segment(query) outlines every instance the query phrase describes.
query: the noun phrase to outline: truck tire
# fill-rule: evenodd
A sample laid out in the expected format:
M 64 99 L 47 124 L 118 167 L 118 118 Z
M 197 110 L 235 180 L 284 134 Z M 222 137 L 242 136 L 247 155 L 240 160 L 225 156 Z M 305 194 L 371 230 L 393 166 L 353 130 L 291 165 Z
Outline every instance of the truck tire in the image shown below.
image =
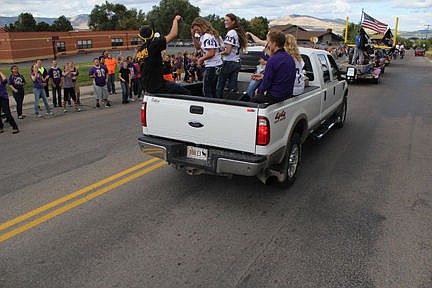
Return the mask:
M 282 165 L 284 171 L 282 172 L 286 173 L 286 177 L 284 182 L 280 183 L 283 187 L 290 187 L 294 182 L 296 178 L 299 167 L 301 160 L 302 147 L 300 135 L 297 133 L 293 133 L 289 142 L 287 146 L 286 154 L 283 160 Z
M 337 121 L 335 125 L 338 128 L 342 128 L 344 125 L 346 119 L 347 109 L 347 97 L 344 97 L 344 99 L 341 105 L 336 113 Z

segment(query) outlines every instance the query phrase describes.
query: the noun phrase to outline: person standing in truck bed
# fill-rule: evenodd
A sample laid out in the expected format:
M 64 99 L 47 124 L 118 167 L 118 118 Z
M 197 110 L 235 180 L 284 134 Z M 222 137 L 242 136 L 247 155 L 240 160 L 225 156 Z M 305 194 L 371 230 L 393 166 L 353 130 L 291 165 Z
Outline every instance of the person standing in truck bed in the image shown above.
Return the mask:
M 136 57 L 141 64 L 141 72 L 146 91 L 150 93 L 186 94 L 189 95 L 190 91 L 176 83 L 167 81 L 163 78 L 162 71 L 162 57 L 161 52 L 167 48 L 167 44 L 177 37 L 178 33 L 178 27 L 181 16 L 177 15 L 173 20 L 172 26 L 169 34 L 164 37 L 154 38 L 154 31 L 147 25 L 141 28 L 138 35 L 142 39 L 143 44 L 137 52 Z

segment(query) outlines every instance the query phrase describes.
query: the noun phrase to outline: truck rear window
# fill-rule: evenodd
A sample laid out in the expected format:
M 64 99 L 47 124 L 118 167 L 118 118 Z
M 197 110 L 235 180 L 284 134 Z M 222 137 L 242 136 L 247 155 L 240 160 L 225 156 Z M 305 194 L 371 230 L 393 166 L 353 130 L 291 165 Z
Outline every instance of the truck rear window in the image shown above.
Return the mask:
M 305 74 L 309 79 L 311 81 L 315 80 L 314 79 L 314 75 L 310 59 L 309 58 L 307 55 L 301 54 L 301 56 L 305 64 L 304 68 L 305 72 Z

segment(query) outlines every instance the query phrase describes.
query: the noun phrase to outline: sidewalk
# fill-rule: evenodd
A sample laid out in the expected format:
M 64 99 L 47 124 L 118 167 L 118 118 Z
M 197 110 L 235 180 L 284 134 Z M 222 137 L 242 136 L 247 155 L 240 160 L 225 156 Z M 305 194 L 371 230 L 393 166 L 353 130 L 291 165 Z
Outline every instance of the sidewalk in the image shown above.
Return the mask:
M 93 99 L 94 97 L 93 90 L 93 86 L 82 86 L 84 87 L 80 87 L 80 100 L 82 101 L 88 99 Z M 27 110 L 35 108 L 34 107 L 34 94 L 32 93 L 30 94 L 26 94 L 24 98 L 23 105 L 23 110 Z M 12 95 L 9 95 L 10 99 L 9 104 L 10 102 L 10 105 L 11 111 L 15 112 L 16 110 L 16 104 L 15 100 Z M 116 81 L 115 84 L 117 95 L 121 96 L 121 87 L 120 82 Z M 48 98 L 47 99 L 50 106 L 52 109 L 52 93 L 50 89 L 50 97 Z M 62 90 L 62 102 L 63 100 L 63 88 Z

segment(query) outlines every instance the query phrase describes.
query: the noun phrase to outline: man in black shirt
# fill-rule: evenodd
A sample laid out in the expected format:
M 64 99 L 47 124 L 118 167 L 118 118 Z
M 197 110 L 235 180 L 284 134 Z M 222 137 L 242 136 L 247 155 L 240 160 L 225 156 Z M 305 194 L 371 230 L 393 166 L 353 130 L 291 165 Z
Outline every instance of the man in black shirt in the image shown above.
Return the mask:
M 150 93 L 184 94 L 189 95 L 190 91 L 174 82 L 170 82 L 165 80 L 162 75 L 162 64 L 163 62 L 161 52 L 166 49 L 168 43 L 177 37 L 178 33 L 178 23 L 181 19 L 181 16 L 177 15 L 173 20 L 171 30 L 167 36 L 154 39 L 154 32 L 148 25 L 141 28 L 138 36 L 142 39 L 144 43 L 137 52 L 136 57 L 141 64 L 141 72 L 146 91 Z

